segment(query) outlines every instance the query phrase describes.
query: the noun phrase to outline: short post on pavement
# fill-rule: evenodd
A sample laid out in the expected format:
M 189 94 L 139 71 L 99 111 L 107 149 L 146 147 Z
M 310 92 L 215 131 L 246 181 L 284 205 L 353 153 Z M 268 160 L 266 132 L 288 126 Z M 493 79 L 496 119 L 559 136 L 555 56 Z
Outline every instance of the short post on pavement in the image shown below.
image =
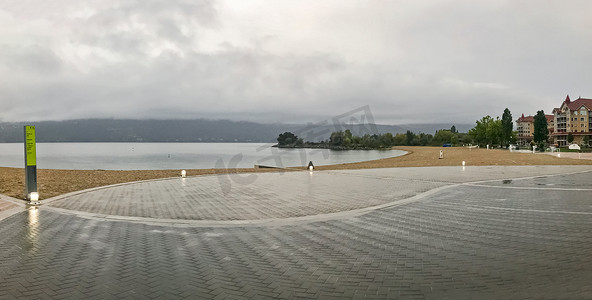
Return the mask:
M 38 205 L 39 195 L 37 190 L 36 149 L 36 137 L 35 126 L 24 126 L 25 156 L 25 195 L 26 199 L 30 201 L 29 204 Z

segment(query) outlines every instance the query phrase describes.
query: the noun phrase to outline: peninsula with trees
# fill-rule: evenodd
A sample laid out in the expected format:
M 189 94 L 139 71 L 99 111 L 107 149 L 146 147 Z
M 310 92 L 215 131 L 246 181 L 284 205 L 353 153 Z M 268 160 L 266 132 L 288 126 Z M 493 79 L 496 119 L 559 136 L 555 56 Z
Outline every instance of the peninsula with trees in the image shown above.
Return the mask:
M 387 150 L 395 146 L 450 146 L 461 143 L 468 143 L 472 140 L 468 134 L 457 132 L 455 125 L 448 129 L 437 130 L 434 135 L 422 133 L 416 134 L 408 129 L 406 133 L 398 133 L 394 135 L 392 133 L 374 134 L 365 134 L 361 136 L 353 135 L 349 129 L 342 131 L 336 131 L 331 133 L 329 139 L 318 142 L 305 141 L 301 138 L 291 132 L 285 132 L 279 135 L 277 139 L 278 144 L 273 147 L 284 148 L 311 148 L 341 150 Z

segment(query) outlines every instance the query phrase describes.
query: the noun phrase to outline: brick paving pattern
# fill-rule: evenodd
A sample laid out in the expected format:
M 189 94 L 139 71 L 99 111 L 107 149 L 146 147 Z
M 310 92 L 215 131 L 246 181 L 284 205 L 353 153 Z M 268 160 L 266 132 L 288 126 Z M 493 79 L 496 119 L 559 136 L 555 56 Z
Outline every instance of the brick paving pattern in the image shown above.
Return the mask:
M 455 185 L 405 205 L 381 208 L 355 217 L 310 222 L 294 225 L 203 227 L 179 227 L 130 221 L 115 221 L 60 213 L 42 206 L 38 209 L 31 208 L 0 221 L 0 299 L 23 298 L 55 299 L 70 298 L 101 299 L 124 298 L 139 299 L 162 298 L 171 299 L 318 298 L 391 299 L 592 298 L 592 222 L 591 171 L 568 176 L 542 176 L 503 183 L 507 175 L 474 176 L 475 180 L 495 179 L 490 182 Z M 445 178 L 447 174 L 409 169 L 410 183 L 421 178 Z M 373 171 L 352 172 L 351 178 L 368 178 Z M 520 178 L 526 168 L 507 169 Z
M 240 179 L 250 175 L 235 175 L 238 179 L 228 175 L 196 177 L 144 182 L 124 185 L 82 193 L 51 202 L 51 206 L 65 209 L 110 215 L 152 218 L 195 220 L 246 220 L 297 217 L 338 212 L 378 205 L 413 196 L 445 184 L 437 182 L 418 182 L 388 178 L 354 176 L 346 173 L 310 172 L 297 172 L 278 174 L 258 174 L 254 182 L 247 184 L 241 184 Z
M 308 216 L 339 212 L 375 206 L 411 197 L 444 185 L 471 181 L 530 176 L 539 173 L 546 175 L 566 172 L 565 167 L 551 166 L 538 167 L 471 167 L 463 169 L 458 167 L 408 168 L 359 170 L 320 172 L 269 173 L 265 174 L 205 176 L 143 182 L 123 185 L 76 194 L 53 201 L 49 205 L 53 207 L 98 214 L 163 219 L 203 220 L 251 220 Z M 569 170 L 590 170 L 585 166 L 571 166 Z

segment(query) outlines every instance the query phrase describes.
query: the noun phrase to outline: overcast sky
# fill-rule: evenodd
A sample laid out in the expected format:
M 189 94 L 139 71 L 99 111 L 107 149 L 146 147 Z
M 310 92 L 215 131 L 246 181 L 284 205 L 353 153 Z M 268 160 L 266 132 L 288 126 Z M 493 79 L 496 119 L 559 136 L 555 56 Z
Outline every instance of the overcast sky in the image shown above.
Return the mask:
M 568 93 L 573 100 L 579 96 L 592 98 L 592 1 L 542 1 L 411 0 L 407 1 L 293 0 L 213 0 L 209 1 L 153 0 L 0 0 L 0 121 L 57 120 L 87 118 L 204 118 L 296 123 L 317 122 L 368 104 L 377 123 L 390 124 L 450 122 L 455 123 L 473 123 L 484 115 L 500 116 L 506 106 L 511 110 L 515 120 L 521 113 L 534 114 L 542 108 L 548 113 L 562 102 Z

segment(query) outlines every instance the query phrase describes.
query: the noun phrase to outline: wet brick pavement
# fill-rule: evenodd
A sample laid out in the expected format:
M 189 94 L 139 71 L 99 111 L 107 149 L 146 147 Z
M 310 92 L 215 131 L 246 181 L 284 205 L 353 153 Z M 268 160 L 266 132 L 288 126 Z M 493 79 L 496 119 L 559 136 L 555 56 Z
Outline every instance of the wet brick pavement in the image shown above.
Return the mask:
M 450 185 L 406 204 L 375 209 L 363 214 L 333 219 L 312 219 L 296 224 L 278 222 L 271 225 L 216 227 L 149 223 L 135 220 L 114 220 L 73 213 L 64 213 L 47 206 L 22 211 L 0 221 L 0 298 L 45 299 L 78 298 L 93 299 L 117 298 L 148 299 L 154 298 L 179 299 L 307 298 L 414 299 L 592 298 L 592 201 L 591 172 L 562 176 L 540 176 L 503 183 L 508 174 L 494 176 L 494 171 L 481 169 L 493 175 L 472 177 L 476 180 L 494 179 L 490 182 Z M 428 184 L 451 174 L 448 169 L 436 175 L 432 169 L 413 170 L 408 173 L 412 182 L 429 177 Z M 384 180 L 370 170 L 351 174 L 355 178 L 376 176 L 374 180 Z M 531 169 L 504 169 L 521 178 Z M 547 174 L 559 172 L 549 167 Z M 259 185 L 266 186 L 262 178 Z
M 414 196 L 436 188 L 452 184 L 473 181 L 523 177 L 564 173 L 568 171 L 589 170 L 586 166 L 569 168 L 554 166 L 541 166 L 537 167 L 471 167 L 463 169 L 458 167 L 408 168 L 311 172 L 269 173 L 263 174 L 204 176 L 151 181 L 120 185 L 104 189 L 97 189 L 52 200 L 49 206 L 94 214 L 163 219 L 198 220 L 252 220 L 299 217 L 340 212 L 382 205 Z

